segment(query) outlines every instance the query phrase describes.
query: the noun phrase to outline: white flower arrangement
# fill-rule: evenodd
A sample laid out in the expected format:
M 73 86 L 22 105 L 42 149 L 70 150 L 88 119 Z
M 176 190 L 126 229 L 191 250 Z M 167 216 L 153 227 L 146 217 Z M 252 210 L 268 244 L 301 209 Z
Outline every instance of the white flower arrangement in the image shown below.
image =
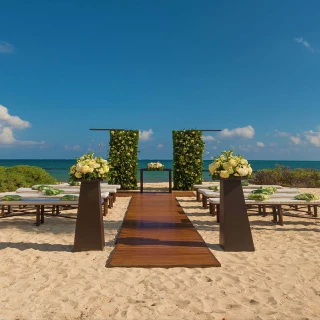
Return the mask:
M 162 164 L 158 161 L 159 162 L 152 162 L 148 163 L 147 168 L 147 170 L 156 170 L 160 171 L 164 169 L 164 165 Z
M 70 176 L 70 180 L 73 181 L 79 179 L 83 179 L 89 181 L 93 179 L 99 179 L 103 180 L 108 178 L 109 166 L 108 161 L 103 159 L 99 156 L 94 158 L 94 152 L 85 154 L 79 158 L 76 158 L 76 164 L 71 166 L 69 174 Z
M 223 151 L 219 157 L 214 158 L 212 163 L 209 166 L 209 171 L 211 175 L 213 180 L 221 178 L 240 177 L 248 178 L 252 175 L 252 170 L 251 166 L 248 162 L 244 157 L 239 155 L 233 157 L 233 151 Z

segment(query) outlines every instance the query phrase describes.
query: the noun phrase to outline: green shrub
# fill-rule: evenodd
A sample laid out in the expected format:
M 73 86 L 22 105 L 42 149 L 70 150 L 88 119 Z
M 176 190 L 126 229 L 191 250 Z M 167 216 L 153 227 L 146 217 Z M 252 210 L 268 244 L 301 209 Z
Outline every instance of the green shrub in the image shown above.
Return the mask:
M 320 187 L 320 171 L 313 169 L 305 169 L 301 168 L 291 169 L 288 167 L 276 165 L 276 169 L 266 169 L 258 171 L 254 174 L 251 180 L 252 184 L 271 185 L 279 185 L 287 187 L 306 188 L 316 188 Z
M 138 151 L 139 131 L 137 130 L 110 130 L 109 155 L 109 159 L 110 169 L 108 182 L 111 184 L 120 184 L 122 190 L 137 190 Z
M 57 180 L 54 178 L 47 172 L 43 169 L 35 166 L 19 165 L 18 166 L 8 167 L 0 167 L 0 192 L 14 191 L 21 187 L 30 187 L 36 184 L 56 184 Z
M 174 189 L 179 190 L 193 190 L 193 185 L 202 183 L 202 170 L 203 162 L 202 157 L 204 150 L 204 143 L 202 137 L 202 132 L 198 130 L 194 130 L 172 131 L 173 139 L 173 165 L 174 185 Z

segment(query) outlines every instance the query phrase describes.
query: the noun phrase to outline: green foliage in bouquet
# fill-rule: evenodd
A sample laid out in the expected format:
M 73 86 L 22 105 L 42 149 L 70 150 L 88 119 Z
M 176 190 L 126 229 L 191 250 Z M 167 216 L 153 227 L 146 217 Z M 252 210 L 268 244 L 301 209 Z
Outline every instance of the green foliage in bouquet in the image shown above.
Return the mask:
M 14 191 L 21 187 L 31 187 L 37 184 L 57 184 L 57 180 L 51 176 L 48 172 L 41 168 L 40 167 L 24 165 L 19 165 L 11 167 L 0 167 L 0 192 Z
M 68 183 L 70 184 L 68 185 L 75 186 L 80 186 L 80 182 L 79 181 L 75 181 L 71 179 L 69 179 Z
M 256 193 L 252 193 L 248 195 L 248 199 L 251 200 L 263 201 L 266 200 L 270 199 L 269 195 L 261 193 L 255 194 Z
M 120 184 L 122 190 L 137 190 L 138 151 L 139 131 L 137 130 L 111 130 L 110 132 L 109 153 L 110 173 L 108 182 L 111 184 Z
M 202 184 L 202 172 L 203 164 L 202 157 L 204 150 L 204 143 L 202 137 L 202 132 L 198 130 L 183 130 L 181 131 L 172 131 L 173 137 L 173 165 L 174 185 L 174 189 L 179 190 L 192 190 L 194 184 Z
M 308 201 L 317 200 L 320 198 L 316 195 L 311 193 L 301 193 L 303 194 L 296 195 L 294 198 L 298 200 L 303 200 Z

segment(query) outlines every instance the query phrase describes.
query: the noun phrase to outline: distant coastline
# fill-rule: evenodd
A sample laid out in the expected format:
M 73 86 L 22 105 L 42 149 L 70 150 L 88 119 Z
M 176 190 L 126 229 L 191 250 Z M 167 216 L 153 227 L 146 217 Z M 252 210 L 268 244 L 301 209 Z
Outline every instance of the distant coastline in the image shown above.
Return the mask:
M 0 159 L 0 166 L 10 167 L 17 165 L 24 165 L 37 166 L 42 168 L 59 181 L 64 182 L 68 181 L 69 175 L 68 175 L 70 166 L 74 164 L 75 160 L 73 159 Z M 290 169 L 301 168 L 307 168 L 320 170 L 320 161 L 308 161 L 276 160 L 249 160 L 250 163 L 254 171 L 265 169 L 273 169 L 277 165 L 289 167 Z M 151 171 L 144 174 L 144 178 L 145 182 L 166 182 L 168 178 L 163 172 Z M 160 161 L 167 168 L 173 168 L 173 160 L 153 159 L 138 160 L 138 168 L 146 168 L 149 162 Z M 208 172 L 208 166 L 211 162 L 211 160 L 203 160 L 203 180 L 206 181 L 210 181 L 211 179 Z M 139 175 L 137 171 L 138 180 L 139 179 Z

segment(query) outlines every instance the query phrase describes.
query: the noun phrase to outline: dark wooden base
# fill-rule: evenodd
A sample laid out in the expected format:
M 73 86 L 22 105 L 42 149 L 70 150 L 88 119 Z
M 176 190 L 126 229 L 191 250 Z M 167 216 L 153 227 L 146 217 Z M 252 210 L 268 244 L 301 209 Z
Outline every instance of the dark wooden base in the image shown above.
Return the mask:
M 103 217 L 101 207 L 101 203 L 100 180 L 95 180 L 91 181 L 81 181 L 78 210 L 76 224 L 74 245 L 73 252 L 97 250 L 104 250 L 105 243 Z
M 249 221 L 241 183 L 241 179 L 221 179 L 220 184 L 220 230 L 219 245 L 226 251 L 255 251 L 249 222 Z

